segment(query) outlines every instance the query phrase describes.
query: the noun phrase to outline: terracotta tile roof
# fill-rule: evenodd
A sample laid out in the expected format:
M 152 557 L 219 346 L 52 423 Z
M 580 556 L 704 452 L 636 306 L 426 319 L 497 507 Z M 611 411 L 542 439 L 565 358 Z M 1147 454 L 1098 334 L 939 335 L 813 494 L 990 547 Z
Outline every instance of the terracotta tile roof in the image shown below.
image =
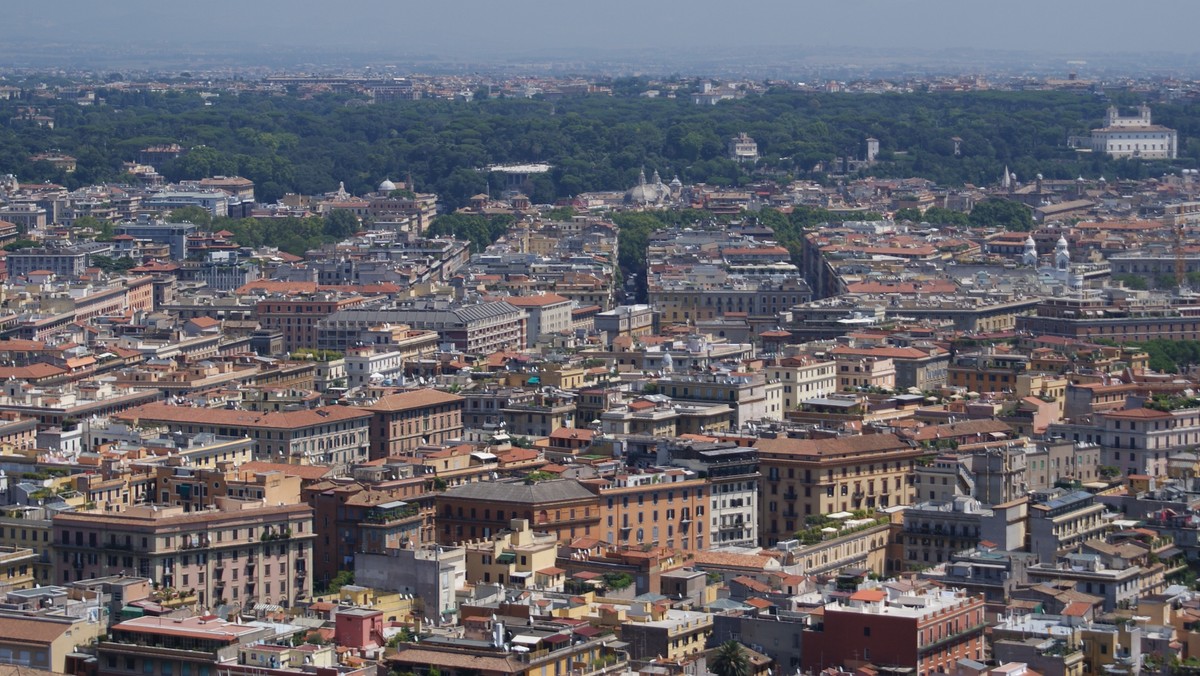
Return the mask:
M 240 470 L 255 473 L 263 473 L 277 471 L 289 476 L 297 476 L 306 481 L 315 481 L 323 478 L 330 473 L 331 468 L 323 465 L 296 465 L 284 463 L 276 463 L 261 461 L 251 461 L 238 466 Z
M 879 589 L 865 589 L 857 591 L 850 596 L 850 601 L 873 602 L 878 602 L 883 601 L 886 597 L 886 592 Z
M 1100 415 L 1108 418 L 1137 419 L 1172 418 L 1171 414 L 1167 412 L 1144 408 L 1137 408 L 1133 409 L 1125 409 L 1106 412 Z
M 540 455 L 538 450 L 515 447 L 511 449 L 497 454 L 501 464 L 505 464 L 521 462 L 526 462 L 538 459 Z
M 587 428 L 574 428 L 560 427 L 551 432 L 549 436 L 552 439 L 579 439 L 585 441 L 589 441 L 594 437 L 595 431 Z
M 365 295 L 385 295 L 397 293 L 400 289 L 398 285 L 390 283 L 383 283 L 356 285 L 322 285 L 315 282 L 289 282 L 266 280 L 258 280 L 239 287 L 235 292 L 240 295 L 248 295 L 256 292 L 293 294 L 312 293 L 320 291 L 337 291 Z
M 764 583 L 753 578 L 745 576 L 740 576 L 735 578 L 731 581 L 759 593 L 769 593 L 772 591 L 771 587 Z
M 938 438 L 945 438 L 964 437 L 995 433 L 1012 434 L 1012 428 L 1007 424 L 1001 421 L 989 419 L 981 419 L 941 425 L 933 425 L 918 429 L 912 434 L 912 438 L 917 441 L 932 440 Z
M 493 657 L 472 654 L 420 648 L 410 648 L 399 652 L 387 659 L 393 664 L 418 665 L 463 671 L 468 670 L 496 673 L 510 673 L 525 672 L 530 666 L 519 660 L 517 656 Z
M 12 641 L 49 644 L 72 628 L 72 624 L 46 621 L 37 621 L 27 617 L 0 617 L 0 634 L 6 641 Z
M 752 555 L 710 551 L 702 551 L 695 554 L 694 563 L 696 567 L 702 568 L 706 565 L 714 567 L 740 568 L 764 571 L 772 559 Z
M 46 378 L 62 375 L 68 373 L 64 369 L 45 363 L 38 363 L 23 367 L 0 367 L 0 380 L 6 380 L 10 378 L 21 380 L 27 379 Z
M 201 328 L 211 328 L 220 326 L 221 321 L 217 319 L 205 316 L 191 318 L 188 323 Z
M 917 348 L 905 347 L 885 347 L 863 348 L 837 347 L 830 351 L 831 355 L 863 356 L 898 359 L 921 359 L 931 356 L 926 352 Z
M 0 351 L 10 350 L 21 351 L 40 351 L 48 349 L 44 342 L 31 340 L 17 339 L 0 339 Z
M 465 399 L 460 396 L 431 388 L 424 388 L 385 396 L 381 398 L 374 404 L 362 408 L 371 411 L 401 411 L 447 403 L 461 402 Z
M 543 294 L 530 296 L 506 296 L 495 300 L 502 300 L 516 307 L 542 307 L 566 302 L 570 302 L 568 298 L 552 293 L 547 293 Z
M 373 415 L 370 409 L 342 406 L 331 406 L 299 411 L 279 412 L 261 412 L 183 407 L 164 404 L 148 404 L 121 412 L 117 417 L 123 420 L 136 420 L 169 423 L 191 423 L 248 428 L 294 429 L 350 420 L 365 420 Z
M 765 438 L 757 440 L 754 445 L 760 452 L 787 455 L 810 456 L 826 456 L 842 454 L 867 453 L 910 449 L 910 445 L 893 434 L 871 434 L 823 439 L 801 439 L 783 438 L 769 439 Z

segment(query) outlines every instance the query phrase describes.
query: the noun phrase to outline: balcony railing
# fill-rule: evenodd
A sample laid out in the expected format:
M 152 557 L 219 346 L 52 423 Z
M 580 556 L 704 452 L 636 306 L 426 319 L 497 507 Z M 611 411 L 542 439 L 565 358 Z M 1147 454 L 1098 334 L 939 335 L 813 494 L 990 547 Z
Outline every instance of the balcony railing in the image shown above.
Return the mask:
M 921 655 L 934 651 L 948 644 L 960 641 L 974 634 L 978 634 L 981 636 L 987 626 L 986 622 L 966 628 L 959 632 L 951 634 L 927 644 L 918 647 L 918 654 Z

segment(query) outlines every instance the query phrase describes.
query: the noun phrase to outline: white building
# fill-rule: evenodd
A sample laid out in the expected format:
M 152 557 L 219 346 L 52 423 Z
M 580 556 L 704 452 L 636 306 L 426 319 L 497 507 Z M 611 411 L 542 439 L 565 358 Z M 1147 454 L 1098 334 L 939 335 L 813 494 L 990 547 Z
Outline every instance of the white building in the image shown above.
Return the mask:
M 1164 159 L 1177 159 L 1178 139 L 1176 130 L 1159 125 L 1152 124 L 1150 108 L 1144 104 L 1138 107 L 1138 115 L 1130 117 L 1121 117 L 1116 106 L 1110 106 L 1107 112 L 1105 127 L 1091 131 L 1090 141 L 1092 152 L 1105 153 L 1115 158 Z
M 753 138 L 743 132 L 730 139 L 728 146 L 728 150 L 730 158 L 737 161 L 748 162 L 754 162 L 759 159 L 759 155 L 757 143 Z
M 347 385 L 352 388 L 369 384 L 380 384 L 387 379 L 398 379 L 402 376 L 405 363 L 405 353 L 400 351 L 374 352 L 367 348 L 354 348 L 345 356 L 345 372 L 347 379 Z
M 553 293 L 544 293 L 537 295 L 504 297 L 504 301 L 523 310 L 528 314 L 527 339 L 527 347 L 535 346 L 540 336 L 561 333 L 572 329 L 572 311 L 575 304 L 569 299 Z
M 785 358 L 778 365 L 766 366 L 767 379 L 779 381 L 782 385 L 782 392 L 784 412 L 794 410 L 803 401 L 814 398 L 825 397 L 838 391 L 837 383 L 836 364 L 831 360 L 815 360 L 804 358 Z

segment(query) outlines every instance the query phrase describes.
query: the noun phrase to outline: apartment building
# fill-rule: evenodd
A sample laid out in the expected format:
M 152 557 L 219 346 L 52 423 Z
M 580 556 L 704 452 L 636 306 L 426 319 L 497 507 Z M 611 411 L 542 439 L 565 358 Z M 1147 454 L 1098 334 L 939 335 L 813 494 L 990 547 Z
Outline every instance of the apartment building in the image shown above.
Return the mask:
M 371 413 L 370 430 L 370 458 L 375 459 L 403 455 L 411 452 L 423 445 L 442 444 L 461 437 L 463 430 L 464 397 L 458 395 L 427 388 L 384 396 L 361 409 Z
M 25 278 L 38 271 L 46 271 L 60 278 L 74 278 L 80 276 L 89 267 L 93 256 L 108 255 L 112 252 L 113 245 L 104 243 L 88 243 L 72 246 L 66 246 L 54 248 L 29 248 L 8 252 L 6 259 L 7 273 L 10 278 Z
M 445 301 L 429 301 L 389 308 L 348 308 L 334 312 L 320 322 L 317 331 L 317 348 L 344 351 L 359 339 L 359 332 L 363 329 L 389 324 L 404 324 L 418 330 L 437 331 L 441 345 L 453 345 L 453 349 L 470 354 L 486 354 L 507 349 L 523 349 L 526 345 L 527 315 L 523 310 L 501 301 L 454 306 Z
M 1038 303 L 1035 315 L 1017 317 L 1017 331 L 1046 336 L 1058 336 L 1085 340 L 1103 338 L 1120 344 L 1145 342 L 1154 339 L 1177 340 L 1200 340 L 1200 305 L 1147 304 L 1138 306 L 1135 310 L 1108 303 L 1098 298 L 1049 298 Z
M 548 436 L 556 429 L 575 426 L 576 416 L 575 395 L 556 390 L 546 391 L 535 391 L 531 398 L 518 402 L 510 402 L 499 411 L 500 418 L 506 426 L 508 433 L 515 435 L 544 437 Z
M 673 440 L 663 446 L 669 464 L 688 469 L 709 480 L 710 499 L 708 520 L 709 541 L 713 547 L 737 546 L 756 546 L 758 537 L 759 499 L 759 482 L 758 451 L 753 448 L 739 446 L 735 444 L 677 440 Z
M 0 545 L 0 592 L 6 592 L 17 591 L 32 588 L 39 584 L 35 576 L 35 564 L 38 557 L 31 548 L 18 546 Z
M 158 424 L 167 426 L 172 432 L 197 433 L 248 437 L 254 440 L 254 457 L 259 460 L 290 462 L 298 464 L 348 464 L 368 459 L 368 428 L 374 412 L 358 408 L 335 406 L 306 410 L 279 412 L 261 412 L 181 407 L 164 404 L 151 404 L 121 412 L 116 418 L 135 424 Z
M 436 352 L 439 340 L 437 332 L 388 326 L 361 330 L 358 342 L 364 345 L 353 345 L 348 348 L 344 366 L 348 386 L 402 383 L 406 375 L 412 371 L 407 368 L 418 360 L 430 358 Z
M 7 505 L 0 508 L 0 547 L 28 550 L 32 553 L 32 560 L 28 563 L 35 583 L 44 586 L 54 583 L 54 565 L 52 537 L 52 518 L 56 511 L 44 506 L 24 505 Z
M 422 544 L 433 540 L 433 496 L 426 492 L 427 478 L 408 474 L 376 481 L 365 481 L 361 479 L 327 479 L 304 487 L 301 500 L 313 508 L 314 525 L 319 535 L 313 540 L 313 574 L 318 584 L 325 584 L 343 570 L 354 570 L 356 557 L 362 553 L 382 554 L 389 549 Z
M 30 612 L 6 611 L 0 615 L 0 658 L 7 669 L 11 669 L 15 672 L 36 673 L 51 672 L 57 674 L 71 673 L 68 667 L 68 656 L 104 636 L 105 624 L 98 619 L 68 615 L 58 611 L 34 613 Z
M 606 347 L 611 347 L 614 338 L 621 336 L 636 338 L 654 333 L 656 324 L 656 313 L 652 305 L 622 305 L 596 314 L 593 321 L 596 331 L 605 334 L 607 342 Z
M 526 519 L 512 519 L 508 529 L 487 538 L 464 542 L 467 583 L 495 584 L 517 587 L 558 591 L 562 589 L 565 571 L 555 567 L 559 542 L 552 533 L 535 533 Z
M 573 301 L 555 293 L 543 293 L 538 295 L 524 296 L 511 296 L 503 298 L 504 302 L 523 310 L 528 314 L 528 324 L 526 342 L 527 347 L 534 347 L 541 336 L 569 331 L 572 327 L 572 315 Z
M 824 397 L 839 391 L 837 365 L 833 360 L 822 360 L 804 357 L 786 357 L 779 360 L 777 364 L 767 366 L 764 370 L 767 378 L 782 383 L 782 403 L 784 412 L 794 410 L 803 400 Z
M 660 658 L 677 663 L 693 660 L 706 649 L 713 627 L 713 617 L 710 613 L 662 607 L 650 601 L 635 599 L 620 627 L 621 639 L 630 645 L 630 655 L 635 660 L 654 660 Z
M 429 673 L 435 669 L 445 674 L 469 668 L 482 676 L 543 676 L 551 674 L 567 674 L 585 664 L 588 676 L 605 676 L 627 672 L 630 668 L 630 658 L 625 643 L 618 642 L 615 636 L 603 630 L 599 632 L 583 627 L 573 630 L 563 630 L 560 625 L 539 625 L 535 622 L 525 626 L 510 626 L 514 634 L 513 643 L 529 650 L 515 658 L 504 640 L 505 627 L 502 621 L 485 622 L 485 630 L 500 636 L 489 641 L 461 639 L 447 639 L 436 642 L 401 644 L 399 651 L 386 657 L 384 663 L 386 668 L 402 673 Z
M 731 372 L 725 373 L 687 375 L 681 374 L 669 374 L 657 380 L 658 392 L 677 401 L 702 403 L 724 403 L 734 410 L 734 416 L 731 422 L 734 427 L 740 428 L 749 422 L 767 419 L 783 420 L 783 384 L 763 373 Z
M 711 545 L 709 505 L 711 484 L 695 472 L 680 468 L 653 468 L 646 470 L 634 471 L 587 482 L 599 495 L 600 530 L 597 537 L 613 545 L 643 545 L 684 550 L 703 551 Z
M 150 578 L 163 587 L 196 591 L 198 605 L 208 608 L 223 603 L 252 606 L 256 602 L 272 603 L 286 607 L 311 596 L 313 520 L 311 507 L 301 504 L 268 505 L 264 500 L 219 498 L 213 508 L 191 513 L 178 506 L 139 505 L 117 512 L 88 512 L 64 513 L 55 517 L 53 526 L 57 580 L 62 583 L 124 573 Z
M 791 538 L 808 516 L 860 509 L 872 509 L 911 503 L 913 498 L 912 480 L 916 459 L 925 452 L 892 434 L 871 434 L 823 439 L 761 438 L 753 445 L 759 452 L 760 471 L 763 477 L 759 519 L 762 544 L 769 545 Z
M 1145 569 L 1132 562 L 1125 562 L 1121 565 L 1111 565 L 1112 561 L 1106 562 L 1104 557 L 1091 553 L 1076 553 L 1067 555 L 1059 559 L 1045 560 L 1027 567 L 1026 574 L 1031 584 L 1047 583 L 1057 585 L 1073 583 L 1076 591 L 1102 597 L 1104 611 L 1111 612 L 1135 604 L 1142 594 L 1147 594 L 1152 590 L 1141 590 L 1140 583 Z
M 1084 444 L 1096 444 L 1100 448 L 1100 464 L 1115 467 L 1127 475 L 1142 474 L 1153 476 L 1166 476 L 1168 457 L 1176 453 L 1191 450 L 1200 442 L 1200 408 L 1190 407 L 1162 410 L 1142 405 L 1143 400 L 1133 398 L 1124 408 L 1098 412 L 1082 420 L 1053 424 L 1047 429 L 1048 434 L 1061 436 Z
M 946 385 L 952 387 L 961 387 L 969 391 L 995 393 L 1016 391 L 1018 378 L 1029 369 L 1029 357 L 1017 354 L 984 353 L 986 354 L 964 354 L 956 356 L 947 367 Z
M 952 673 L 960 659 L 984 661 L 984 631 L 986 627 L 983 598 L 955 590 L 926 589 L 907 593 L 898 588 L 886 586 L 861 588 L 844 599 L 825 604 L 823 628 L 804 635 L 803 668 L 815 673 L 829 667 L 872 667 L 878 671 L 911 673 L 915 676 L 932 676 L 939 673 Z
M 435 499 L 437 514 L 437 541 L 441 544 L 452 544 L 470 539 L 485 538 L 508 527 L 513 519 L 527 519 L 535 531 L 553 533 L 559 542 L 566 542 L 582 536 L 600 537 L 602 521 L 600 499 L 595 491 L 572 478 L 530 483 L 519 481 L 491 481 L 466 483 L 437 494 Z
M 604 433 L 614 435 L 638 435 L 671 438 L 687 434 L 713 435 L 733 429 L 736 413 L 726 404 L 712 403 L 674 402 L 663 395 L 646 395 L 626 404 L 617 406 L 600 414 L 595 420 L 600 420 Z
M 497 429 L 503 420 L 502 410 L 513 405 L 532 403 L 534 396 L 533 390 L 519 387 L 496 387 L 488 385 L 482 388 L 473 388 L 464 392 L 463 419 L 463 425 L 470 429 Z
M 1068 438 L 1038 444 L 1034 447 L 1025 449 L 1026 468 L 1025 477 L 1027 484 L 1024 490 L 1033 491 L 1047 491 L 1053 488 L 1057 482 L 1064 480 L 1090 483 L 1100 479 L 1100 468 L 1104 465 L 1102 449 L 1098 444 L 1085 441 L 1073 441 Z
M 731 315 L 755 317 L 774 317 L 796 305 L 812 300 L 812 290 L 804 280 L 797 276 L 784 276 L 757 278 L 730 275 L 728 281 L 719 285 L 706 282 L 709 276 L 697 273 L 693 279 L 652 280 L 648 297 L 651 305 L 660 310 L 663 321 L 685 323 Z
M 806 543 L 797 540 L 781 541 L 775 546 L 786 553 L 787 560 L 796 562 L 805 575 L 835 575 L 845 572 L 855 575 L 866 571 L 882 576 L 893 569 L 894 560 L 889 558 L 889 537 L 893 527 L 889 516 L 884 515 L 859 519 L 852 519 L 809 528 L 807 532 L 820 531 L 820 538 Z M 830 528 L 838 532 L 828 533 L 824 530 Z
M 861 388 L 876 388 L 890 390 L 896 388 L 896 371 L 895 364 L 892 358 L 870 355 L 840 353 L 834 352 L 837 374 L 837 385 L 840 390 L 855 390 Z
M 953 553 L 945 564 L 920 571 L 920 578 L 935 581 L 947 588 L 962 589 L 970 594 L 983 596 L 989 616 L 1001 617 L 1005 614 L 1013 591 L 1027 583 L 1026 566 L 1037 561 L 1034 555 L 1024 552 L 1015 552 L 1000 550 L 990 545 L 979 545 Z
M 243 461 L 222 461 L 216 466 L 209 468 L 186 465 L 160 465 L 152 468 L 154 476 L 153 500 L 160 505 L 182 506 L 185 513 L 201 511 L 217 504 L 218 498 L 227 497 L 264 500 L 268 504 L 293 504 L 299 501 L 302 481 L 300 477 L 275 470 L 257 471 L 243 469 Z
M 368 676 L 375 672 L 375 666 L 338 667 L 336 650 L 333 645 L 293 644 L 294 629 L 228 621 L 207 614 L 182 618 L 145 616 L 125 620 L 113 626 L 110 631 L 96 646 L 97 676 L 129 676 L 155 674 L 175 674 L 197 676 L 250 676 L 267 673 L 277 676 L 328 673 L 340 676 Z
M 291 351 L 301 348 L 318 348 L 318 323 L 336 312 L 361 305 L 367 300 L 360 296 L 339 297 L 333 294 L 320 293 L 307 296 L 294 296 L 271 298 L 260 301 L 256 306 L 255 315 L 262 329 L 282 332 L 285 351 Z
M 1029 506 L 1029 551 L 1034 552 L 1042 562 L 1056 562 L 1059 556 L 1078 549 L 1085 540 L 1101 537 L 1113 527 L 1110 520 L 1104 518 L 1105 506 L 1096 500 L 1096 496 L 1085 491 L 1068 492 L 1057 490 L 1040 496 L 1039 500 Z
M 906 570 L 919 570 L 951 561 L 955 554 L 972 548 L 981 541 L 989 542 L 996 548 L 1006 551 L 1022 549 L 1026 542 L 1025 518 L 1027 514 L 1027 503 L 1023 500 L 988 508 L 972 497 L 959 496 L 947 501 L 928 501 L 911 506 L 902 513 L 902 529 L 895 537 L 900 565 Z

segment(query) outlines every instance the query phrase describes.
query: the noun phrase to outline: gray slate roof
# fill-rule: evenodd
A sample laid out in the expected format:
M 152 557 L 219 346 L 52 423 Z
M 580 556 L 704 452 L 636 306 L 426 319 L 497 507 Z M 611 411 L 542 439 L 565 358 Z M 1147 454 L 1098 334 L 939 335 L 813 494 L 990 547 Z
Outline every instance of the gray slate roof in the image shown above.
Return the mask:
M 461 498 L 494 502 L 529 504 L 546 503 L 591 498 L 597 495 L 572 478 L 537 482 L 531 485 L 520 482 L 494 481 L 469 483 L 449 489 L 445 494 L 450 498 Z

